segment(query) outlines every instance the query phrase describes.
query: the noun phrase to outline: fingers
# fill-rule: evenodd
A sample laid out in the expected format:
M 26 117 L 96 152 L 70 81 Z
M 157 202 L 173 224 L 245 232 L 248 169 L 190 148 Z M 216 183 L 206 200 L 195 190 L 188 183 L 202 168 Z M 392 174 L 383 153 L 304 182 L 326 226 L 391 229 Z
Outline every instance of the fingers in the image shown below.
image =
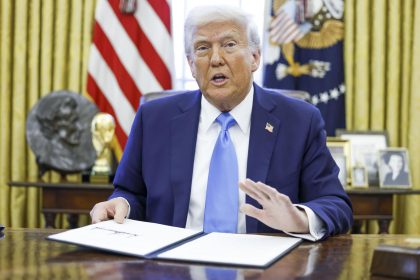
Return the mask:
M 245 204 L 241 206 L 240 211 L 244 213 L 244 214 L 249 216 L 258 220 L 261 220 L 263 216 L 264 211 L 253 206 L 249 204 Z
M 128 211 L 128 207 L 124 200 L 120 198 L 116 198 L 111 200 L 103 202 L 97 203 L 93 208 L 90 213 L 91 218 L 93 224 L 96 223 L 114 218 L 115 221 L 119 223 L 123 223 Z
M 256 184 L 256 188 L 262 193 L 266 196 L 270 198 L 270 199 L 274 199 L 279 192 L 274 188 L 267 185 L 261 182 L 257 182 Z
M 255 182 L 250 179 L 246 179 L 245 181 L 241 182 L 240 183 L 240 188 L 248 195 L 254 199 L 261 204 L 267 203 L 267 201 L 275 201 L 287 199 L 286 200 L 289 198 L 287 196 L 280 193 L 274 188 L 271 187 L 261 182 Z
M 123 223 L 127 214 L 128 210 L 128 206 L 126 202 L 122 199 L 116 198 L 115 201 L 115 211 L 114 220 L 118 223 Z
M 108 214 L 106 209 L 106 205 L 103 205 L 107 202 L 100 202 L 102 203 L 97 203 L 93 208 L 90 213 L 91 219 L 93 224 L 103 221 L 108 220 Z
M 239 187 L 240 185 L 241 190 L 242 190 L 248 195 L 252 198 L 259 202 L 261 205 L 263 201 L 268 199 L 270 198 L 258 189 L 255 182 L 249 179 L 245 179 L 247 180 L 240 182 Z
M 292 202 L 288 196 L 279 192 L 274 188 L 260 182 L 255 182 L 249 179 L 247 179 L 240 183 L 240 188 L 248 195 L 255 200 L 261 205 L 262 209 L 257 208 L 249 204 L 242 205 L 240 210 L 246 215 L 256 219 L 270 227 L 276 229 L 291 232 L 298 232 L 302 233 L 309 232 L 309 227 L 308 218 L 304 210 L 300 211 Z

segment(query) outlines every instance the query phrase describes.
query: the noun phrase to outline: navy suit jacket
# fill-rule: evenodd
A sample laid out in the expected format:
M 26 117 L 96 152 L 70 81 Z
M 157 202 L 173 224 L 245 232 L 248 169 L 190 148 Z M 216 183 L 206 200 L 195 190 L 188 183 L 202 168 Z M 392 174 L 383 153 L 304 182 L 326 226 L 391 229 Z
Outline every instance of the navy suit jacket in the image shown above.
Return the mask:
M 326 147 L 326 134 L 323 128 L 324 124 L 319 111 L 313 106 L 303 101 L 288 97 L 278 93 L 260 88 L 254 83 L 254 95 L 251 122 L 247 169 L 247 177 L 255 181 L 261 181 L 273 187 L 290 198 L 293 203 L 299 203 L 310 207 L 324 222 L 327 232 L 326 236 L 347 232 L 352 224 L 352 213 L 351 202 L 341 186 L 338 177 L 339 170 Z M 174 226 L 185 227 L 188 212 L 197 132 L 201 107 L 201 91 L 192 91 L 148 102 L 142 105 L 136 115 L 125 150 L 114 180 L 115 189 L 110 198 L 121 196 L 127 199 L 131 207 L 130 218 Z M 247 232 L 278 232 L 255 219 L 247 216 L 246 221 Z M 247 196 L 245 201 L 257 207 L 261 207 L 256 201 Z M 273 126 L 272 133 L 265 129 L 267 122 Z

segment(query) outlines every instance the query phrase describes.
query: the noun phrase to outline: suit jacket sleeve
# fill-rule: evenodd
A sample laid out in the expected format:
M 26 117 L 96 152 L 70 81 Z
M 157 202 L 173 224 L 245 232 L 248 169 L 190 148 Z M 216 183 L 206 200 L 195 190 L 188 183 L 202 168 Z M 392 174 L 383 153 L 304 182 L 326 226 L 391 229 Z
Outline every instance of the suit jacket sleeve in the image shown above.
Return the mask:
M 130 219 L 145 220 L 145 208 L 147 192 L 143 178 L 142 171 L 142 140 L 143 136 L 142 115 L 141 107 L 137 113 L 132 126 L 131 130 L 124 152 L 123 156 L 119 164 L 113 183 L 115 188 L 109 199 L 117 197 L 124 197 L 129 203 L 131 208 L 130 215 Z
M 341 186 L 338 177 L 339 170 L 326 146 L 326 134 L 323 128 L 324 124 L 321 116 L 318 110 L 314 110 L 312 115 L 311 124 L 309 131 L 302 163 L 301 180 L 300 184 L 301 188 L 300 196 L 301 204 L 308 206 L 322 219 L 326 228 L 326 233 L 325 238 L 331 235 L 348 232 L 353 222 L 351 201 Z

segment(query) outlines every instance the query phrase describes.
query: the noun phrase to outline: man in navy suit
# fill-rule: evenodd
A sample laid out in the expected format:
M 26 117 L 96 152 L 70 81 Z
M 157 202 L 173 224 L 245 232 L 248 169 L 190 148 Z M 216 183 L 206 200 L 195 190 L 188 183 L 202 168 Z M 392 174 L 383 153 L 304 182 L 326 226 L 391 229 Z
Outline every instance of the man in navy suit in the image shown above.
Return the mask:
M 260 42 L 255 25 L 243 12 L 233 7 L 199 7 L 190 12 L 185 24 L 185 50 L 192 73 L 198 84 L 199 90 L 151 101 L 141 106 L 135 118 L 125 150 L 114 180 L 115 190 L 108 201 L 96 204 L 91 213 L 93 223 L 113 218 L 122 223 L 125 217 L 181 227 L 203 229 L 207 183 L 212 152 L 221 127 L 214 120 L 223 112 L 229 112 L 236 122 L 228 130 L 236 151 L 239 183 L 234 187 L 239 187 L 236 233 L 267 232 L 284 232 L 311 240 L 321 240 L 331 235 L 348 232 L 352 224 L 352 213 L 351 202 L 341 186 L 338 176 L 338 169 L 326 146 L 326 135 L 322 118 L 318 110 L 310 104 L 261 88 L 253 82 L 253 73 L 258 69 L 260 61 Z

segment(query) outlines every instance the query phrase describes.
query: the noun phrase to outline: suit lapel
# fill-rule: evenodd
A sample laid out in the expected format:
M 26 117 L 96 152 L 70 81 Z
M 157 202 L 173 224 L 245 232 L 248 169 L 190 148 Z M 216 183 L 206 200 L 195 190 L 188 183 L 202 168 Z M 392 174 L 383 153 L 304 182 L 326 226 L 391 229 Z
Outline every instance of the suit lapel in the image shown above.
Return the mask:
M 247 177 L 254 181 L 258 181 L 265 182 L 267 177 L 269 167 L 271 158 L 275 145 L 280 126 L 280 120 L 271 113 L 275 108 L 276 106 L 263 90 L 254 83 L 255 92 L 251 117 L 251 126 L 248 155 L 247 172 Z M 246 224 L 247 232 L 257 232 L 257 220 L 248 216 L 246 218 Z M 248 196 L 246 196 L 246 202 L 259 208 L 259 204 Z
M 185 227 L 189 204 L 191 188 L 193 166 L 198 126 L 201 105 L 200 101 L 201 94 L 197 91 L 194 97 L 179 104 L 180 111 L 181 113 L 172 119 L 171 132 L 171 137 L 170 141 L 171 149 L 170 159 L 171 163 L 170 175 L 172 188 L 174 197 L 174 202 L 173 225 L 180 227 Z

